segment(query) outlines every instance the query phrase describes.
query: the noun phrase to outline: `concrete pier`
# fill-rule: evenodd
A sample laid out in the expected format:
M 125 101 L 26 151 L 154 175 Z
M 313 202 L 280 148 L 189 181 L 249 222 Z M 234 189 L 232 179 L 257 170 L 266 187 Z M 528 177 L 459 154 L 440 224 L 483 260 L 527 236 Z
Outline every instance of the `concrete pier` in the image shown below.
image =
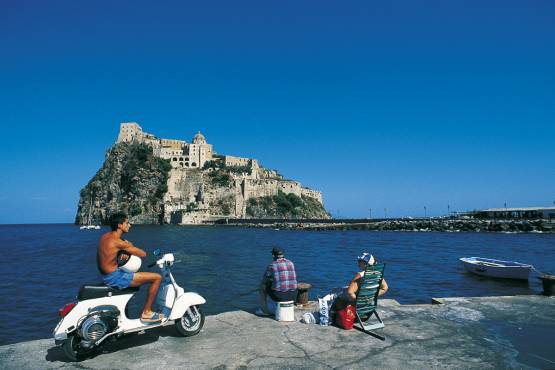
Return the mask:
M 509 297 L 453 298 L 435 299 L 433 305 L 400 305 L 391 300 L 381 300 L 379 312 L 386 325 L 380 332 L 387 340 L 381 341 L 358 330 L 346 331 L 333 326 L 325 327 L 297 322 L 281 323 L 269 318 L 261 318 L 245 311 L 235 311 L 207 317 L 204 328 L 199 335 L 189 338 L 180 337 L 173 327 L 157 329 L 143 334 L 130 336 L 107 346 L 96 357 L 77 363 L 67 363 L 61 349 L 55 346 L 53 339 L 47 339 L 0 346 L 0 369 L 48 369 L 69 368 L 92 369 L 223 369 L 264 368 L 295 369 L 314 368 L 365 369 L 372 368 L 395 369 L 426 369 L 430 368 L 467 369 L 502 369 L 555 368 L 555 353 L 553 343 L 555 336 L 555 298 L 540 296 L 516 296 Z

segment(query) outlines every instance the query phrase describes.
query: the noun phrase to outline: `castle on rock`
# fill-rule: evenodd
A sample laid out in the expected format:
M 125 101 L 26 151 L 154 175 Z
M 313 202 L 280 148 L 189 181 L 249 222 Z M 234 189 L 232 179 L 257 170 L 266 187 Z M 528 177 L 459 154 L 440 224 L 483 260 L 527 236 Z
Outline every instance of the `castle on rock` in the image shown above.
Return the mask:
M 323 205 L 321 192 L 301 186 L 299 182 L 285 179 L 275 171 L 263 168 L 256 159 L 217 154 L 200 131 L 193 138 L 191 143 L 181 140 L 159 138 L 152 134 L 143 131 L 140 125 L 135 122 L 121 123 L 118 137 L 116 143 L 143 143 L 152 147 L 154 156 L 168 160 L 172 167 L 168 181 L 168 190 L 164 197 L 165 221 L 169 222 L 187 224 L 204 222 L 224 216 L 243 218 L 247 216 L 247 207 L 249 199 L 257 199 L 262 197 L 275 196 L 280 192 L 313 199 Z M 234 171 L 229 171 L 230 178 L 227 190 L 210 186 L 206 179 L 211 173 L 223 167 Z M 214 207 L 214 204 L 230 203 L 223 209 L 227 212 L 221 212 L 222 207 Z

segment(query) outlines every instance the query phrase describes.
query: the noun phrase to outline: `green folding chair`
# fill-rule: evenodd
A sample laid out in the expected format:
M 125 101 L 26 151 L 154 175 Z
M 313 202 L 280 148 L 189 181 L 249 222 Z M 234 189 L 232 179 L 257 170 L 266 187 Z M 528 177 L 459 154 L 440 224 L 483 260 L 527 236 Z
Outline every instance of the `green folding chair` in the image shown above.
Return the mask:
M 382 328 L 384 327 L 384 323 L 379 316 L 377 310 L 377 302 L 379 290 L 384 274 L 385 264 L 376 264 L 367 266 L 358 291 L 355 305 L 356 311 L 356 318 L 361 327 L 364 332 L 384 341 L 385 337 L 375 333 L 371 330 Z M 377 322 L 371 319 L 375 315 Z M 366 318 L 363 322 L 362 318 Z

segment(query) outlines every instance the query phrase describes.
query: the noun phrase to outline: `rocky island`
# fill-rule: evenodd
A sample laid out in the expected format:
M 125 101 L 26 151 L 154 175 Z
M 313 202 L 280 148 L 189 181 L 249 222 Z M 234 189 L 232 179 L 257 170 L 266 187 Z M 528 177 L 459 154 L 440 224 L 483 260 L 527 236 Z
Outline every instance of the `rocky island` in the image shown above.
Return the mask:
M 200 224 L 227 218 L 318 219 L 329 219 L 331 215 L 324 209 L 321 192 L 304 187 L 299 182 L 286 179 L 276 171 L 262 167 L 256 159 L 217 154 L 199 131 L 190 143 L 174 139 L 161 139 L 144 131 L 137 123 L 122 123 L 116 143 L 107 151 L 104 164 L 81 191 L 75 224 L 92 224 L 107 223 L 109 215 L 116 211 L 126 211 L 134 224 Z

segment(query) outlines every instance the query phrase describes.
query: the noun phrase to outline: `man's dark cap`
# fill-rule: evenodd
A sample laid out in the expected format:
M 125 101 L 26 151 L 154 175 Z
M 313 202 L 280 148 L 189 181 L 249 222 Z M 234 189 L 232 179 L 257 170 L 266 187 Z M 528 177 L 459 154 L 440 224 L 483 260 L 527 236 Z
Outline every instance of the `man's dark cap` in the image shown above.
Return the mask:
M 272 250 L 272 255 L 277 256 L 283 256 L 284 254 L 284 252 L 282 248 L 278 247 L 274 247 Z

